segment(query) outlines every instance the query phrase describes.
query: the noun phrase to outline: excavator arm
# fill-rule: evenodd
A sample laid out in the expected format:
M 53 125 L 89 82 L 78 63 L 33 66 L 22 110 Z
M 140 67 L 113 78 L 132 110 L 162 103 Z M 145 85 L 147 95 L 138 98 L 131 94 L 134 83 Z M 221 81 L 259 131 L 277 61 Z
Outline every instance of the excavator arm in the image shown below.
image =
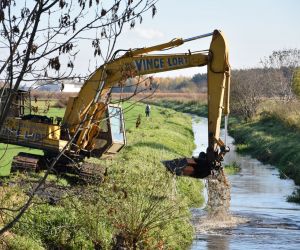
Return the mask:
M 209 51 L 209 57 L 207 66 L 208 88 L 208 136 L 208 146 L 206 152 L 201 152 L 199 157 L 177 159 L 169 161 L 164 161 L 165 166 L 170 170 L 178 175 L 183 175 L 198 178 L 204 178 L 209 175 L 210 175 L 212 170 L 217 170 L 221 169 L 224 156 L 229 149 L 220 138 L 220 130 L 222 114 L 228 117 L 229 111 L 230 83 L 230 69 L 227 43 L 221 31 L 214 31 L 212 40 Z
M 71 99 L 68 104 L 63 121 L 63 125 L 68 128 L 72 137 L 80 124 L 82 128 L 75 142 L 79 150 L 92 150 L 95 145 L 93 141 L 100 132 L 99 121 L 104 117 L 107 101 L 111 88 L 124 80 L 137 76 L 180 69 L 207 65 L 208 69 L 208 126 L 209 144 L 207 152 L 207 156 L 209 160 L 215 167 L 219 164 L 213 161 L 216 159 L 216 153 L 221 148 L 224 152 L 224 143 L 219 139 L 221 118 L 223 110 L 228 114 L 229 84 L 230 70 L 228 60 L 228 51 L 226 42 L 223 33 L 217 30 L 212 33 L 185 40 L 181 39 L 175 39 L 170 42 L 151 47 L 132 50 L 128 51 L 124 55 L 105 64 L 93 73 L 83 86 L 77 97 Z M 147 53 L 154 51 L 159 51 L 172 48 L 180 45 L 186 42 L 208 36 L 212 34 L 212 41 L 208 53 L 198 53 L 152 55 Z
M 211 59 L 208 65 L 208 74 L 207 72 L 208 80 L 208 138 L 207 159 L 209 163 L 211 168 L 216 169 L 221 167 L 220 163 L 223 159 L 225 153 L 229 150 L 224 143 L 220 138 L 220 132 L 222 113 L 226 116 L 229 114 L 230 78 L 230 68 L 228 54 L 228 48 L 226 41 L 222 35 L 214 35 L 210 47 L 210 55 Z

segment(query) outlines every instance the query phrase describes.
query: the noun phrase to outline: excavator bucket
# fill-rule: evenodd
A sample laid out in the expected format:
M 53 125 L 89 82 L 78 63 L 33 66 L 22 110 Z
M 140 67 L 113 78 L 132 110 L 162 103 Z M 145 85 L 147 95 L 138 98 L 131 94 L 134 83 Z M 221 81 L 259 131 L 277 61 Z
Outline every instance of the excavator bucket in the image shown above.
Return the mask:
M 202 179 L 210 175 L 211 173 L 211 169 L 209 165 L 205 159 L 197 158 L 192 157 L 194 158 L 180 158 L 166 161 L 162 161 L 162 162 L 167 169 L 169 171 L 178 176 L 187 176 L 195 178 Z

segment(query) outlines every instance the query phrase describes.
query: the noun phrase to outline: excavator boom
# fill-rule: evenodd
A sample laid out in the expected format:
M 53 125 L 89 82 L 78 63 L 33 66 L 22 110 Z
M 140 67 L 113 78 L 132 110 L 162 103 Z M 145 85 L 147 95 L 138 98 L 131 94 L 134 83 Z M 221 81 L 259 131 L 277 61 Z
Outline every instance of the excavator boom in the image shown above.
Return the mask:
M 13 115 L 7 118 L 5 124 L 0 132 L 0 141 L 8 143 L 42 149 L 46 155 L 53 155 L 61 150 L 74 137 L 71 144 L 66 148 L 65 155 L 73 161 L 81 161 L 87 156 L 101 157 L 107 154 L 113 154 L 119 151 L 126 142 L 122 111 L 120 107 L 113 105 L 109 105 L 111 88 L 133 77 L 155 73 L 207 65 L 208 87 L 208 147 L 206 152 L 196 161 L 189 160 L 183 161 L 185 166 L 193 166 L 194 174 L 186 174 L 201 178 L 208 173 L 207 170 L 218 169 L 221 165 L 221 161 L 227 149 L 220 138 L 220 127 L 222 114 L 228 115 L 229 111 L 229 99 L 230 69 L 228 55 L 228 49 L 225 37 L 221 31 L 216 30 L 212 33 L 185 39 L 175 39 L 169 42 L 150 47 L 128 50 L 125 54 L 102 65 L 85 82 L 77 96 L 69 99 L 63 119 L 55 124 L 51 118 L 34 115 L 27 115 L 22 114 L 17 117 Z M 148 54 L 152 52 L 158 52 L 176 47 L 193 40 L 202 38 L 212 36 L 210 47 L 206 52 L 196 52 L 165 54 Z M 199 175 L 200 168 L 206 169 Z M 169 163 L 169 169 L 173 169 L 171 165 Z M 20 102 L 20 97 L 15 98 Z M 113 123 L 117 124 L 115 129 Z

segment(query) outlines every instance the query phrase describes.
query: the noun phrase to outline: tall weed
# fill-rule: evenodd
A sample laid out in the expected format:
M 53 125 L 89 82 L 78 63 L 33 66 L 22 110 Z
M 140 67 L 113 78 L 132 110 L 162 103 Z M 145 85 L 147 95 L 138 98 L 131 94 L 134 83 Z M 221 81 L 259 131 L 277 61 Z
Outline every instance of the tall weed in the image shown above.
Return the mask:
M 298 129 L 300 129 L 300 101 L 296 100 L 295 100 L 288 102 L 278 101 L 280 100 L 274 101 L 269 101 L 271 100 L 264 102 L 264 105 L 260 108 L 264 115 L 268 115 L 273 117 L 277 119 L 281 122 L 285 124 L 286 126 Z

